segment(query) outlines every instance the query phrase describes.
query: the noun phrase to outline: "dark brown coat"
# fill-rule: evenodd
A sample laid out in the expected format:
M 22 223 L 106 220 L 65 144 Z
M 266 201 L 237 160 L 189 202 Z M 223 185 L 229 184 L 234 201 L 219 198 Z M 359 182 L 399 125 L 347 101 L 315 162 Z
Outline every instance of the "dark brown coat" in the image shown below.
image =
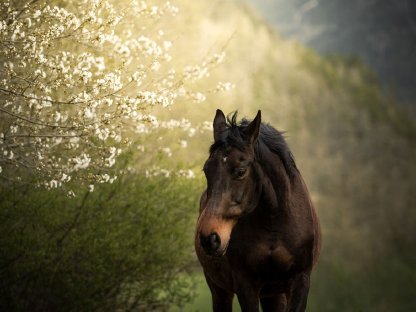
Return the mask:
M 195 249 L 211 291 L 214 311 L 232 311 L 233 294 L 237 294 L 238 300 L 243 311 L 259 311 L 259 300 L 264 311 L 305 311 L 312 269 L 318 258 L 320 249 L 320 236 L 319 221 L 305 184 L 296 166 L 292 155 L 282 135 L 269 125 L 262 124 L 260 110 L 252 123 L 244 120 L 237 126 L 236 114 L 227 122 L 222 111 L 217 110 L 214 122 L 214 143 L 211 147 L 209 157 L 204 166 L 204 170 L 207 180 L 207 188 L 200 199 L 200 214 L 196 228 Z

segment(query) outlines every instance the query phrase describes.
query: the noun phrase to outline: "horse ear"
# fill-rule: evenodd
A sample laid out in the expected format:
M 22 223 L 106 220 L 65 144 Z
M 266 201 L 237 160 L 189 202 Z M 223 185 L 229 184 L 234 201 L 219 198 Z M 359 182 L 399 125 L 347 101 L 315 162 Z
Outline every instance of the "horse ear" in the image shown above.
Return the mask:
M 245 140 L 250 144 L 252 144 L 257 138 L 259 134 L 260 127 L 261 121 L 261 112 L 259 109 L 258 112 L 256 116 L 244 130 Z
M 221 132 L 222 132 L 227 129 L 226 124 L 226 119 L 224 113 L 219 109 L 217 109 L 215 117 L 213 122 L 214 136 L 214 141 L 217 141 L 220 137 Z

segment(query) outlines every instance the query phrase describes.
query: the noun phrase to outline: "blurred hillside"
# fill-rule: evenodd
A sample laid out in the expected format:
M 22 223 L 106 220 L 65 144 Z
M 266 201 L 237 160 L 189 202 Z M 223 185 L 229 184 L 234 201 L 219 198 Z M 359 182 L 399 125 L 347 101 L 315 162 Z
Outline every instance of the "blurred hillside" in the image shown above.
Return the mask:
M 410 106 L 414 110 L 416 94 L 414 73 L 416 66 L 415 58 L 416 36 L 416 2 L 408 0 L 399 1 L 379 0 L 366 1 L 318 0 L 250 0 L 241 2 L 248 2 L 257 7 L 272 25 L 286 37 L 300 41 L 323 55 L 338 53 L 351 57 L 357 57 L 361 59 L 377 73 L 385 89 L 397 95 L 400 100 Z
M 253 117 L 256 110 L 261 108 L 265 121 L 284 131 L 311 192 L 321 218 L 324 241 L 322 258 L 314 275 L 309 310 L 314 311 L 408 311 L 416 306 L 413 290 L 416 285 L 416 253 L 412 247 L 416 226 L 416 201 L 413 193 L 416 180 L 416 121 L 405 114 L 391 98 L 386 97 L 373 73 L 360 62 L 340 57 L 323 58 L 301 44 L 283 39 L 249 9 L 222 2 L 192 4 L 193 16 L 198 16 L 192 29 L 190 51 L 226 44 L 227 61 L 213 73 L 212 78 L 231 81 L 237 86 L 230 92 L 209 97 L 207 103 L 200 106 L 186 106 L 171 113 L 186 116 L 194 121 L 211 120 L 216 107 L 228 112 L 238 109 L 241 116 Z M 210 132 L 192 139 L 188 151 L 182 158 L 183 162 L 194 161 L 202 168 L 202 161 L 212 140 Z M 185 11 L 189 7 L 184 3 Z

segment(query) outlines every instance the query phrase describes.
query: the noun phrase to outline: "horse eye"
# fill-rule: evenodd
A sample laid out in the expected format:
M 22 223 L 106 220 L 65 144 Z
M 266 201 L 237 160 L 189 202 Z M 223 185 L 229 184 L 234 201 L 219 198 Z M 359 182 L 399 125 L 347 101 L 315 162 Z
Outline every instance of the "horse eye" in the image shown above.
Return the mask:
M 245 174 L 246 172 L 246 168 L 238 168 L 237 172 L 236 173 L 236 174 L 238 178 L 242 178 Z

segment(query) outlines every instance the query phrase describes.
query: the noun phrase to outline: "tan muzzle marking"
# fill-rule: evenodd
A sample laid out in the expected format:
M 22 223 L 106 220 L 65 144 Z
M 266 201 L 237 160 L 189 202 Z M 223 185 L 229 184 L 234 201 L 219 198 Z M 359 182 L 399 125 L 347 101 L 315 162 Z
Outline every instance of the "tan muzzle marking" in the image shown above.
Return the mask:
M 228 246 L 232 230 L 236 222 L 235 220 L 221 218 L 221 217 L 206 213 L 206 209 L 204 209 L 198 221 L 197 230 L 197 235 L 201 234 L 202 236 L 207 237 L 211 234 L 216 232 L 219 237 L 221 241 L 220 248 L 220 252 L 224 252 Z

